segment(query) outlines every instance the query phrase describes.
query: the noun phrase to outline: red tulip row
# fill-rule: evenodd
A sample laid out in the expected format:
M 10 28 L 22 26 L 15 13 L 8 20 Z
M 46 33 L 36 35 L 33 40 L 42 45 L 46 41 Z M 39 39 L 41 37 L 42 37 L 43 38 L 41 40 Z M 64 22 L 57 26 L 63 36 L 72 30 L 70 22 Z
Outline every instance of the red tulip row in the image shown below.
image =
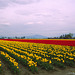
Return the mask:
M 49 39 L 51 40 L 41 39 L 0 39 L 1 40 L 16 41 L 27 42 L 37 43 L 50 44 L 60 45 L 71 46 L 75 46 L 75 40 L 66 40 L 68 39 L 64 40 L 59 40 L 61 39 L 55 40 L 56 39 L 53 40 Z

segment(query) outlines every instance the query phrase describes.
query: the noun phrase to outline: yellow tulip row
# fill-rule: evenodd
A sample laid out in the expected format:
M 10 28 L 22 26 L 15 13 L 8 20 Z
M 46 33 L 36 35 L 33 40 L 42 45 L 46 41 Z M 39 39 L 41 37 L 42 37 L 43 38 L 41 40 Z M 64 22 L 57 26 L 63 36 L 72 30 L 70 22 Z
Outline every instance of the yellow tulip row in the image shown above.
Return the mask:
M 2 65 L 0 60 L 0 75 L 2 71 Z
M 24 56 L 26 55 L 21 55 L 15 52 L 13 51 L 15 50 L 11 50 L 8 48 L 1 46 L 2 48 L 15 55 L 22 58 L 23 59 L 27 60 L 29 65 L 29 66 L 33 66 L 34 64 L 35 68 L 37 66 L 37 62 L 32 61 L 32 59 L 28 57 Z
M 0 62 L 0 68 L 1 66 L 1 60 Z
M 7 46 L 5 47 L 15 50 L 13 51 L 17 51 L 21 53 L 25 54 L 29 57 L 37 58 L 35 59 L 37 60 L 41 60 L 43 62 L 49 62 L 50 65 L 51 61 L 52 60 L 47 60 L 46 58 L 42 58 L 42 57 L 32 53 L 28 53 L 27 51 L 23 51 L 19 49 L 13 48 L 15 47 Z M 23 50 L 24 50 L 24 49 L 23 48 Z
M 6 57 L 4 58 L 8 58 L 9 61 L 14 64 L 15 67 L 16 65 L 17 69 L 19 68 L 18 65 L 18 64 L 15 60 L 15 59 L 10 56 L 6 53 L 2 51 L 0 51 L 0 54 L 4 56 Z

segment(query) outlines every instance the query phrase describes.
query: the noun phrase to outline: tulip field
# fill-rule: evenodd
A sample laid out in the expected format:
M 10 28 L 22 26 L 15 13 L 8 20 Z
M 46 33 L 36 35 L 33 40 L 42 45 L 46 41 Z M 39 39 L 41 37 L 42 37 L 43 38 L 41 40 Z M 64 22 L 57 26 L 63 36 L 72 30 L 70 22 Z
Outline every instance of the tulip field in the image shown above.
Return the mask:
M 65 40 L 66 41 L 62 40 L 61 40 L 57 42 L 59 44 L 56 44 L 56 40 L 54 45 L 54 41 L 50 43 L 45 42 L 45 44 L 43 39 L 43 43 L 40 39 L 40 42 L 36 41 L 38 42 L 34 41 L 24 41 L 24 38 L 23 40 L 21 39 L 22 40 L 17 39 L 19 40 L 14 39 L 16 40 L 4 39 L 5 40 L 1 39 L 0 42 L 0 74 L 4 73 L 3 72 L 4 66 L 3 68 L 2 62 L 6 63 L 5 65 L 8 67 L 13 75 L 16 74 L 22 75 L 21 72 L 20 68 L 20 64 L 33 74 L 39 74 L 39 68 L 41 68 L 41 70 L 52 71 L 56 70 L 56 68 L 62 69 L 62 70 L 67 68 L 68 67 L 73 67 L 75 70 L 75 40 L 67 40 L 69 41 Z M 59 43 L 60 41 L 64 41 L 62 45 L 62 43 L 63 42 Z M 48 39 L 47 41 L 49 41 Z

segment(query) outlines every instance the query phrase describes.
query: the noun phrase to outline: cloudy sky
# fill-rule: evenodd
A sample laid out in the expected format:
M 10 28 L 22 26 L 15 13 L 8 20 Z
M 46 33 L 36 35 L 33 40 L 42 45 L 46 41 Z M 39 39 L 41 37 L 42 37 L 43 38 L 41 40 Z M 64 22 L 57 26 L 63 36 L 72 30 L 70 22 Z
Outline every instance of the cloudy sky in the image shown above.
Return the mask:
M 38 34 L 46 36 L 58 36 L 62 34 L 69 33 L 75 33 L 75 0 L 0 0 L 0 36 L 26 36 Z

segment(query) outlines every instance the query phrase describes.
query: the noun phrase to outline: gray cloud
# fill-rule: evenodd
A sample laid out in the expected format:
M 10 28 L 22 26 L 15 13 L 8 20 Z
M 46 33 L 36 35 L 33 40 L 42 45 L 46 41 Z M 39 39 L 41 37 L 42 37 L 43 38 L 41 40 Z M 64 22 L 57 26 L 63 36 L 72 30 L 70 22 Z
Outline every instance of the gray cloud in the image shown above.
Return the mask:
M 41 0 L 0 0 L 0 9 L 4 8 L 8 6 L 13 3 L 20 4 L 25 4 L 23 5 L 28 4 L 38 2 Z
M 0 8 L 3 8 L 8 6 L 8 2 L 10 1 L 5 0 L 7 1 L 1 0 L 0 1 Z
M 24 10 L 16 10 L 15 13 L 21 15 L 28 15 L 26 16 L 31 15 L 35 12 L 31 11 L 26 10 L 28 11 Z
M 36 2 L 39 2 L 41 0 L 11 0 L 12 2 L 22 4 L 28 4 Z

